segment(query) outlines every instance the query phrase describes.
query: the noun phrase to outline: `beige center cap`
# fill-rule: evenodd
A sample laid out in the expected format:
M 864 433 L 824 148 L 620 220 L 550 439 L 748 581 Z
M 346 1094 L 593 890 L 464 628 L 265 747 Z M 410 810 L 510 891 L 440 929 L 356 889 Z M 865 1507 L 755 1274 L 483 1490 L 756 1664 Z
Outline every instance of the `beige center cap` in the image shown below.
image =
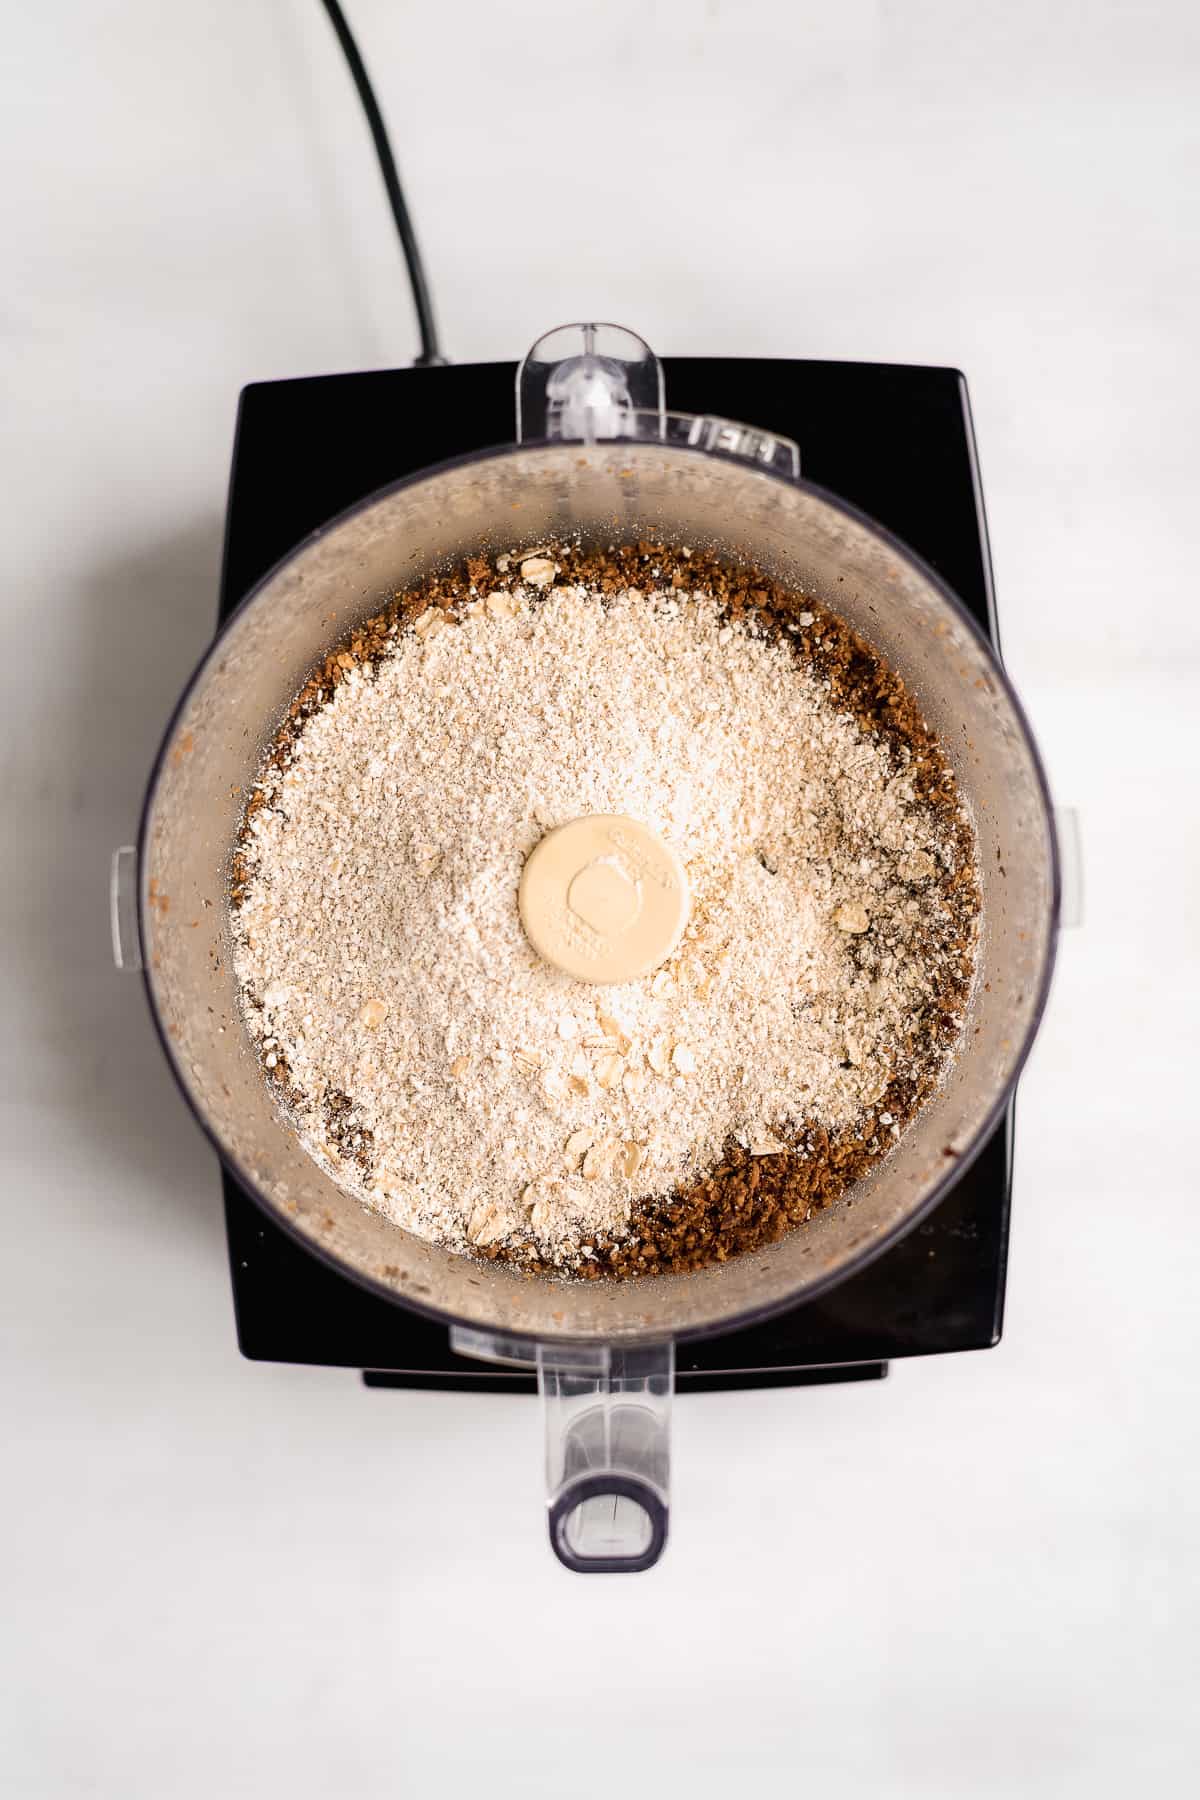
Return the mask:
M 598 984 L 618 983 L 638 978 L 658 967 L 676 948 L 687 922 L 690 900 L 686 871 L 674 852 L 637 820 L 621 815 L 589 815 L 550 831 L 529 856 L 522 875 L 519 893 L 520 918 L 531 944 L 544 959 L 575 978 Z

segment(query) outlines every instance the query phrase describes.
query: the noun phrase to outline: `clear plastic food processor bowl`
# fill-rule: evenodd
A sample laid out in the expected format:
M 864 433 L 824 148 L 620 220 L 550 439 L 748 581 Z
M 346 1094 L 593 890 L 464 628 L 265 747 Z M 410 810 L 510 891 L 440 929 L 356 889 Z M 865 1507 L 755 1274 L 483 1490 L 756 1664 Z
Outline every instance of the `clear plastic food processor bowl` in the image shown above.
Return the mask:
M 165 1049 L 192 1110 L 231 1170 L 263 1209 L 318 1255 L 395 1302 L 447 1321 L 461 1352 L 537 1364 L 545 1401 L 551 1539 L 562 1561 L 584 1570 L 644 1569 L 661 1551 L 667 1527 L 668 1424 L 675 1339 L 729 1329 L 814 1296 L 876 1256 L 930 1211 L 996 1123 L 1028 1051 L 1045 1001 L 1056 935 L 1059 883 L 1053 823 L 1039 759 L 1016 697 L 983 636 L 937 576 L 870 519 L 800 478 L 796 445 L 753 427 L 665 412 L 659 364 L 639 338 L 610 326 L 575 326 L 543 338 L 521 365 L 517 443 L 439 466 L 370 496 L 300 545 L 240 604 L 196 672 L 171 722 L 149 786 L 138 853 L 122 856 L 116 884 L 137 906 L 116 912 L 124 961 L 140 960 Z M 229 943 L 228 865 L 243 802 L 265 744 L 315 661 L 396 590 L 469 553 L 496 552 L 570 533 L 607 544 L 653 535 L 749 562 L 830 602 L 900 673 L 942 739 L 977 828 L 983 905 L 979 982 L 961 1051 L 944 1085 L 891 1152 L 844 1200 L 776 1244 L 717 1267 L 618 1283 L 550 1281 L 466 1258 L 410 1235 L 347 1194 L 309 1158 L 276 1107 L 241 1022 Z

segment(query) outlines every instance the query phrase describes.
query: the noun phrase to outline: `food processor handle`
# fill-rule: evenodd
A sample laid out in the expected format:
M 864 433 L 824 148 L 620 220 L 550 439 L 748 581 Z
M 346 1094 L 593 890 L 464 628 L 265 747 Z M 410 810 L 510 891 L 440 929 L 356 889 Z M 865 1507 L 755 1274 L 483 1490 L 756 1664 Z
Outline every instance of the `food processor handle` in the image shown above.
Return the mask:
M 536 1368 L 543 1413 L 549 1539 L 555 1554 L 566 1567 L 577 1573 L 641 1572 L 651 1567 L 661 1555 L 667 1540 L 669 1507 L 670 1416 L 674 1377 L 673 1343 L 625 1348 L 608 1345 L 550 1345 L 456 1327 L 451 1329 L 451 1347 L 460 1355 Z
M 666 411 L 662 364 L 645 340 L 627 328 L 610 323 L 580 322 L 554 328 L 536 341 L 518 367 L 516 383 L 516 442 L 568 441 L 589 445 L 616 439 L 666 443 L 745 461 L 788 479 L 797 479 L 800 471 L 799 446 L 783 435 L 714 415 L 697 415 Z
M 599 322 L 582 322 L 557 327 L 538 338 L 518 367 L 516 386 L 516 438 L 519 443 L 542 439 L 565 439 L 589 442 L 622 435 L 622 420 L 638 410 L 660 417 L 664 407 L 664 384 L 661 363 L 645 340 L 625 327 Z

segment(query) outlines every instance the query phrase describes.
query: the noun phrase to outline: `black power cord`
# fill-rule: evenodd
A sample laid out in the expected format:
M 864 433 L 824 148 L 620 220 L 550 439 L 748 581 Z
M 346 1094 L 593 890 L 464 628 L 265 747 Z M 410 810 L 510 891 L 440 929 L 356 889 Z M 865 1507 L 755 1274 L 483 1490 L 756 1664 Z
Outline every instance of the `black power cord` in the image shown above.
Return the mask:
M 398 171 L 383 118 L 359 50 L 338 0 L 321 0 L 344 54 L 366 116 L 391 210 L 402 245 L 412 289 L 421 342 L 421 354 L 414 360 L 417 366 L 444 365 L 448 360 L 441 351 L 424 266 L 401 186 Z

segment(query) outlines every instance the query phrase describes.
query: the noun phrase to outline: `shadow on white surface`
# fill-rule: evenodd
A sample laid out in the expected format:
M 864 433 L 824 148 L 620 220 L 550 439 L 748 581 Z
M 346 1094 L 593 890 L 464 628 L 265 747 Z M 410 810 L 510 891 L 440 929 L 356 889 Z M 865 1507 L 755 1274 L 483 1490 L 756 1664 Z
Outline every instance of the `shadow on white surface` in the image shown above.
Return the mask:
M 170 535 L 136 544 L 83 576 L 73 640 L 75 699 L 60 711 L 53 776 L 62 830 L 44 839 L 40 882 L 31 897 L 35 929 L 28 933 L 18 974 L 30 1020 L 47 1022 L 41 1045 L 50 1082 L 69 1102 L 70 1131 L 78 1146 L 96 1156 L 98 1204 L 111 1205 L 115 1182 L 189 1213 L 215 1216 L 218 1189 L 214 1162 L 177 1093 L 156 1037 L 139 978 L 113 968 L 109 930 L 108 885 L 111 852 L 119 843 L 134 841 L 143 792 L 159 737 L 176 699 L 215 622 L 220 546 L 220 523 L 207 518 Z

